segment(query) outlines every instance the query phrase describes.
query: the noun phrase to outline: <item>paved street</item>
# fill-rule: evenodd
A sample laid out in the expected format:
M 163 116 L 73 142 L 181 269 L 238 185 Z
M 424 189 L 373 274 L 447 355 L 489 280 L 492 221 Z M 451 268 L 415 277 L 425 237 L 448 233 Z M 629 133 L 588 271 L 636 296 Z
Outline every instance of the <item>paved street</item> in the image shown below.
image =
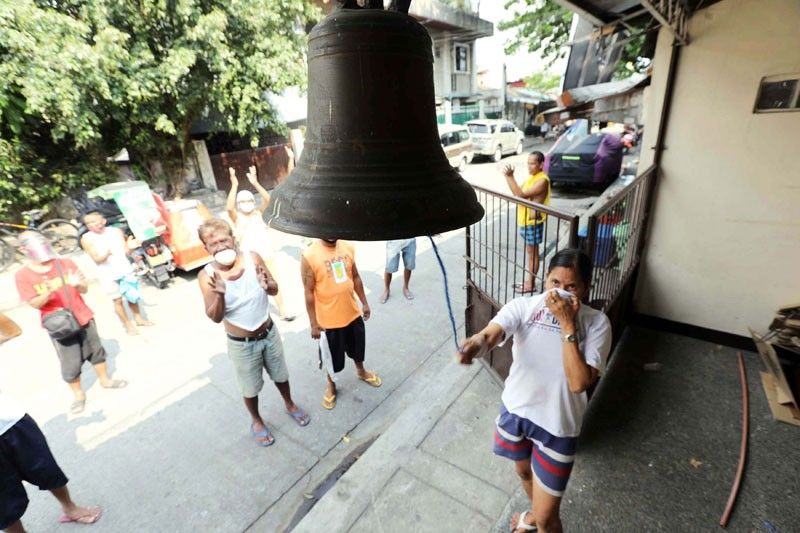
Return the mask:
M 167 290 L 145 287 L 145 313 L 157 324 L 137 337 L 126 336 L 96 282 L 92 282 L 86 299 L 95 312 L 100 334 L 109 354 L 109 370 L 131 383 L 123 390 L 102 390 L 88 367 L 82 375 L 88 398 L 86 412 L 76 416 L 65 414 L 72 397 L 59 375 L 55 354 L 35 311 L 16 302 L 12 271 L 0 275 L 4 311 L 22 326 L 24 335 L 0 347 L 0 389 L 20 400 L 41 426 L 71 482 L 70 486 L 79 501 L 100 504 L 106 512 L 93 531 L 145 530 L 150 531 L 188 531 L 198 529 L 221 531 L 275 531 L 299 520 L 298 510 L 310 501 L 308 496 L 347 456 L 385 431 L 413 401 L 429 392 L 439 391 L 436 397 L 446 398 L 455 383 L 470 384 L 481 366 L 464 369 L 452 363 L 453 342 L 444 300 L 441 275 L 427 239 L 419 239 L 418 266 L 410 286 L 418 298 L 409 302 L 401 296 L 398 278 L 389 302 L 378 304 L 384 261 L 384 243 L 357 243 L 357 259 L 374 312 L 367 326 L 367 366 L 380 373 L 385 384 L 376 390 L 355 379 L 351 367 L 343 376 L 337 408 L 331 413 L 321 407 L 324 382 L 302 304 L 297 260 L 303 245 L 300 239 L 287 249 L 294 260 L 287 270 L 293 273 L 282 288 L 299 316 L 293 323 L 280 322 L 295 400 L 311 413 L 311 425 L 300 428 L 285 413 L 277 391 L 268 383 L 261 396 L 262 413 L 277 438 L 274 447 L 257 448 L 248 432 L 248 421 L 225 350 L 223 328 L 206 319 L 194 274 L 180 275 Z M 463 323 L 463 231 L 437 237 L 448 273 L 457 323 Z M 49 494 L 30 490 L 31 504 L 24 521 L 32 531 L 56 531 L 58 511 Z M 499 387 L 483 374 L 485 405 L 494 413 Z M 92 279 L 95 271 L 83 253 L 74 257 Z M 485 431 L 491 431 L 490 415 L 485 413 Z

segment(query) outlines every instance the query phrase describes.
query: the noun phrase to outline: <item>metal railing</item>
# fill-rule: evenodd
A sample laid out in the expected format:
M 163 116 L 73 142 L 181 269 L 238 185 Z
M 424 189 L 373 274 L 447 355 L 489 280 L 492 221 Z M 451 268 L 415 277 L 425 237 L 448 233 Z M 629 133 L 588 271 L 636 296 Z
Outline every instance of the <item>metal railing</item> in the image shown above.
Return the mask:
M 652 166 L 639 175 L 630 183 L 610 198 L 588 218 L 588 229 L 585 244 L 585 251 L 591 255 L 594 266 L 589 301 L 590 305 L 604 312 L 616 305 L 620 296 L 624 291 L 640 260 L 646 226 L 649 191 L 656 174 L 656 167 Z
M 546 265 L 552 255 L 561 249 L 577 246 L 578 219 L 576 215 L 548 206 L 531 202 L 500 192 L 473 185 L 478 198 L 486 213 L 482 220 L 466 228 L 466 275 L 468 283 L 492 301 L 497 309 L 521 293 L 515 291 L 515 286 L 530 278 L 525 240 L 519 233 L 517 221 L 518 209 L 527 208 L 547 215 L 543 224 L 542 242 L 538 247 L 539 252 L 535 277 L 536 291 L 541 290 Z

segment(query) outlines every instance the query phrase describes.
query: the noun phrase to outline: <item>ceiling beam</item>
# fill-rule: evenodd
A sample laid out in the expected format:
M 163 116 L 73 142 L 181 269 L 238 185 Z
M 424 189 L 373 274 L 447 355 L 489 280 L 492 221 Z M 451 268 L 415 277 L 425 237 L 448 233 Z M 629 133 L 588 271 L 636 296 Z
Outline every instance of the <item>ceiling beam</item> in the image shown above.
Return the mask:
M 689 43 L 688 28 L 688 9 L 683 1 L 679 0 L 640 0 L 643 7 L 664 27 L 669 29 L 674 36 L 681 44 L 686 45 Z
M 589 22 L 594 26 L 600 27 L 605 25 L 608 22 L 600 18 L 595 14 L 587 10 L 584 3 L 573 0 L 554 0 L 555 3 L 566 9 L 570 10 Z

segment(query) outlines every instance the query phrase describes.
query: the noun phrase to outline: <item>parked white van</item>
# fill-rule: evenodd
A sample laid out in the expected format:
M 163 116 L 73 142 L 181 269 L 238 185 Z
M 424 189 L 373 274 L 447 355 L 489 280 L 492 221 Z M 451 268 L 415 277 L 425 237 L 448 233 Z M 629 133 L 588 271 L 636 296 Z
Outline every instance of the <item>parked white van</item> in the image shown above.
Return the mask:
M 473 145 L 468 128 L 464 125 L 444 124 L 438 125 L 440 139 L 443 149 L 451 165 L 461 171 L 463 171 L 467 164 L 471 162 L 474 156 Z
M 471 135 L 475 154 L 490 157 L 496 162 L 500 161 L 505 154 L 522 154 L 524 133 L 508 120 L 486 119 L 467 121 L 467 126 Z

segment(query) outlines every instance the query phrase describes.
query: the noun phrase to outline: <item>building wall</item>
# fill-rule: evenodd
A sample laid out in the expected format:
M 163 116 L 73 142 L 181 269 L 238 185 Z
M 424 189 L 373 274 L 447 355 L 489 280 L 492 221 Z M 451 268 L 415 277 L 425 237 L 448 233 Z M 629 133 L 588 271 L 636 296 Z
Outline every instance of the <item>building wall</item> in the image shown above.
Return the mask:
M 696 13 L 689 25 L 690 44 L 682 49 L 651 226 L 635 299 L 636 310 L 649 315 L 746 336 L 748 326 L 764 330 L 778 306 L 800 301 L 800 150 L 800 111 L 753 115 L 752 111 L 761 77 L 800 71 L 800 3 L 796 0 L 724 0 Z M 645 148 L 652 146 L 663 97 L 663 82 L 669 62 L 669 36 L 662 29 L 654 67 L 654 79 L 647 99 Z M 651 154 L 643 153 L 645 163 Z

